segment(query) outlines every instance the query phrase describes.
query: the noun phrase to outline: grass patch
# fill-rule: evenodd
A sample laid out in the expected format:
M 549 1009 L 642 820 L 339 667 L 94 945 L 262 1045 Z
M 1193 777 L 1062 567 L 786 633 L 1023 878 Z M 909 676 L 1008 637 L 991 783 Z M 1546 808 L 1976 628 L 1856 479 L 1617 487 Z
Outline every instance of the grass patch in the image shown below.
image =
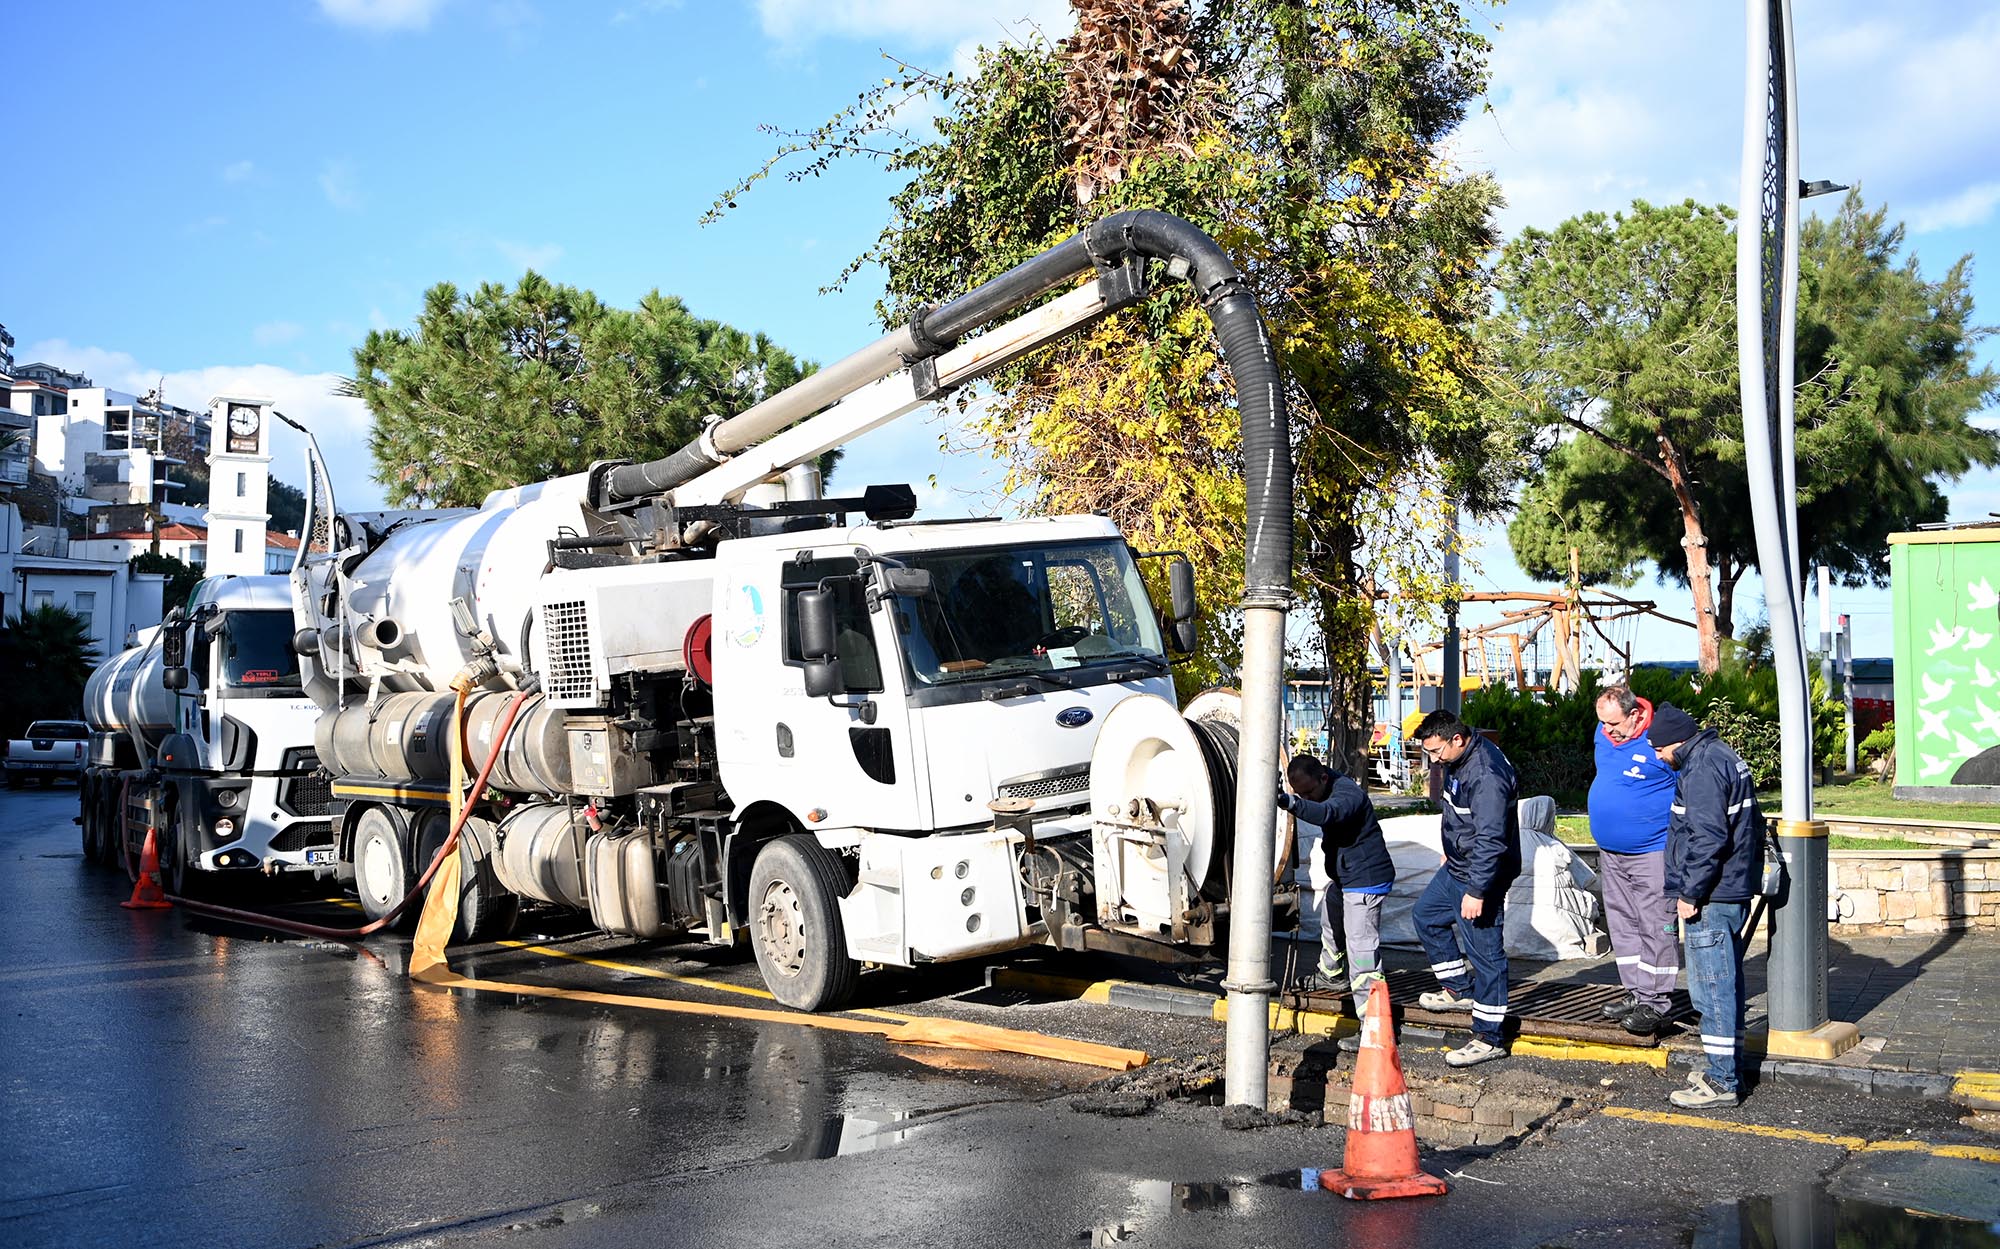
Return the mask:
M 1930 819 L 1946 823 L 1977 822 L 2000 824 L 2000 806 L 1900 799 L 1894 796 L 1892 787 L 1870 779 L 1853 779 L 1814 788 L 1814 811 L 1816 816 L 1837 815 L 1914 820 Z M 1774 791 L 1758 795 L 1766 813 L 1776 813 L 1780 796 Z

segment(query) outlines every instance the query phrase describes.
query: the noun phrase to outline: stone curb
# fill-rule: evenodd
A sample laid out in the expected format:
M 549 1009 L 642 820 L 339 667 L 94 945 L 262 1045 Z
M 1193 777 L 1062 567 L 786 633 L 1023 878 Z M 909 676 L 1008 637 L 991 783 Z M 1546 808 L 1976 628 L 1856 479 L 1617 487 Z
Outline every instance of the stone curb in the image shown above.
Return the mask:
M 1892 1070 L 1845 1064 L 1765 1059 L 1758 1064 L 1759 1078 L 1787 1082 L 1803 1082 L 1895 1096 L 1948 1097 L 1978 1109 L 2000 1096 L 1975 1079 L 1982 1073 L 1943 1074 Z M 997 967 L 988 969 L 988 984 L 1177 1016 L 1227 1020 L 1226 1000 L 1204 990 L 1120 980 L 1093 981 Z M 1662 1047 L 1650 1050 L 1632 1047 L 1634 1057 L 1623 1054 L 1623 1047 L 1582 1044 L 1572 1040 L 1523 1033 L 1515 1043 L 1527 1042 L 1523 1054 L 1555 1061 L 1635 1062 L 1689 1071 L 1702 1061 L 1700 1052 Z M 1273 1003 L 1274 1020 L 1303 1032 L 1337 1035 L 1357 1030 L 1346 1016 L 1294 1011 Z M 1398 1035 L 1415 1039 L 1442 1040 L 1445 1032 L 1405 1024 Z

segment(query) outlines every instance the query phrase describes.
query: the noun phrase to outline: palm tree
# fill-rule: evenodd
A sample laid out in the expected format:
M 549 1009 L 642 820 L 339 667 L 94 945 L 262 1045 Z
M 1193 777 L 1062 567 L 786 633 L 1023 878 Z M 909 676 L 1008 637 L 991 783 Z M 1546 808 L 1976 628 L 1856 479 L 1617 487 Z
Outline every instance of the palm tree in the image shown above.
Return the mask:
M 11 737 L 36 718 L 80 718 L 84 683 L 99 657 L 82 618 L 68 609 L 50 604 L 17 614 L 0 627 L 0 669 L 9 675 L 0 686 L 0 724 Z

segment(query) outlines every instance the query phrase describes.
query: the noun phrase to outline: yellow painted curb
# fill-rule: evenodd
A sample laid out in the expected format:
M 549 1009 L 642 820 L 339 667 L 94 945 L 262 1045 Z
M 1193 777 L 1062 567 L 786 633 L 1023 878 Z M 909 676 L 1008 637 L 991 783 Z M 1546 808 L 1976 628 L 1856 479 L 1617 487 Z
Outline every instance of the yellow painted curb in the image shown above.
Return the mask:
M 1625 1046 L 1584 1042 L 1559 1038 L 1521 1036 L 1514 1041 L 1511 1052 L 1556 1060 L 1585 1061 L 1617 1065 L 1639 1065 L 1664 1070 L 1668 1065 L 1668 1051 L 1660 1047 Z
M 1107 1002 L 1112 985 L 1126 982 L 1112 980 L 1090 981 L 1082 979 L 1014 969 L 1002 967 L 992 970 L 991 983 L 997 987 L 1010 987 L 1047 995 L 1102 1004 Z
M 1951 1095 L 1954 1102 L 1978 1109 L 2000 1109 L 2000 1073 L 1965 1071 L 1958 1074 L 1954 1082 Z
M 1979 1146 L 1945 1145 L 1906 1139 L 1871 1141 L 1861 1137 L 1844 1136 L 1665 1112 L 1649 1111 L 1613 1106 L 1601 1112 L 1608 1117 L 1657 1125 L 1681 1127 L 1742 1135 L 1826 1145 L 1854 1152 L 1915 1152 L 1937 1157 L 1962 1159 L 2000 1164 L 2000 1148 Z

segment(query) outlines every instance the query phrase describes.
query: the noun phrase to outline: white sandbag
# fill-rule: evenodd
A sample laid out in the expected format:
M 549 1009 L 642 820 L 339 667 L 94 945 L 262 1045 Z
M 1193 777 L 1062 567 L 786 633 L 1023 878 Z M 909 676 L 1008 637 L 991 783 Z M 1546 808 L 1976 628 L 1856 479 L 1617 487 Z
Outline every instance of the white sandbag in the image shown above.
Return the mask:
M 1508 955 L 1543 960 L 1597 957 L 1608 947 L 1601 926 L 1595 873 L 1554 835 L 1556 809 L 1552 799 L 1537 795 L 1519 803 L 1523 870 L 1509 891 L 1504 936 Z M 1442 863 L 1439 814 L 1390 817 L 1381 821 L 1397 879 L 1381 910 L 1381 935 L 1385 944 L 1416 949 L 1420 944 L 1412 918 L 1413 907 Z M 1300 866 L 1293 875 L 1302 889 L 1321 889 L 1328 880 L 1316 826 L 1300 823 Z M 1318 943 L 1318 924 L 1310 906 L 1302 906 L 1299 939 Z

